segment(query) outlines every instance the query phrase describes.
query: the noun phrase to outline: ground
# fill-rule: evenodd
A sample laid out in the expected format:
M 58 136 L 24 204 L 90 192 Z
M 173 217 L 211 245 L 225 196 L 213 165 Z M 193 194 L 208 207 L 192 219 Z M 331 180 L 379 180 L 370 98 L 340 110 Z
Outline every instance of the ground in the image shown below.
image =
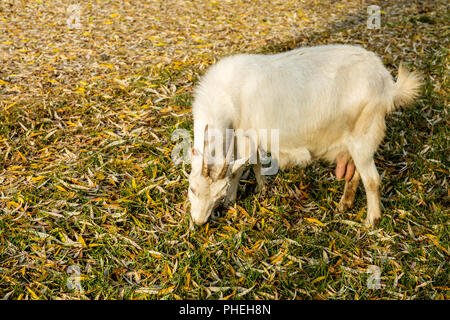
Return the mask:
M 80 1 L 77 9 L 69 0 L 3 0 L 0 9 L 0 297 L 11 299 L 412 299 L 449 299 L 449 289 L 448 92 L 449 18 L 447 0 L 375 1 L 353 0 L 341 1 L 268 1 L 96 0 Z M 377 53 L 395 77 L 401 60 L 408 69 L 421 72 L 425 81 L 420 98 L 408 109 L 387 118 L 387 132 L 375 160 L 382 179 L 383 218 L 376 228 L 364 228 L 365 194 L 360 186 L 354 208 L 340 214 L 336 209 L 344 184 L 334 178 L 331 164 L 317 163 L 304 169 L 294 168 L 271 177 L 266 195 L 257 195 L 253 175 L 241 183 L 237 204 L 204 226 L 190 228 L 187 197 L 189 164 L 174 165 L 170 155 L 177 142 L 170 139 L 175 128 L 192 130 L 191 100 L 194 88 L 206 68 L 221 57 L 236 53 L 275 53 L 299 47 L 334 43 L 357 44 Z M 368 5 L 380 6 L 381 28 L 368 29 Z

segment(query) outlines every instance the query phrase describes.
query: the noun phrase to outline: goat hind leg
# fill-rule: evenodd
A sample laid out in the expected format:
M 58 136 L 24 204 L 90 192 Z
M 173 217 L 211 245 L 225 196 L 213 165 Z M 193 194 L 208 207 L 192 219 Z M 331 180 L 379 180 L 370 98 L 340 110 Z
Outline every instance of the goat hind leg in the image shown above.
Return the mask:
M 358 170 L 354 170 L 353 177 L 348 181 L 346 180 L 344 191 L 343 195 L 338 206 L 338 210 L 342 212 L 346 210 L 351 208 L 353 205 L 357 188 L 359 184 L 360 176 Z
M 350 152 L 356 166 L 356 169 L 359 173 L 364 186 L 366 192 L 367 202 L 367 216 L 365 222 L 365 226 L 374 226 L 381 217 L 380 196 L 379 185 L 380 187 L 380 177 L 376 168 L 375 163 L 373 158 L 373 154 L 368 155 L 361 152 L 362 148 L 359 148 L 359 150 L 353 148 Z

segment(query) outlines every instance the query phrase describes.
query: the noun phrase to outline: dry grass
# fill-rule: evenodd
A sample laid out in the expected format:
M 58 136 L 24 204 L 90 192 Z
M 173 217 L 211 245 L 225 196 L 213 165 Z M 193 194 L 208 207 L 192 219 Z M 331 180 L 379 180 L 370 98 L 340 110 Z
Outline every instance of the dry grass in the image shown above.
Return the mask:
M 172 0 L 150 1 L 81 1 L 81 29 L 68 29 L 66 9 L 72 1 L 34 1 L 4 0 L 0 7 L 0 297 L 15 299 L 202 299 L 206 298 L 247 299 L 448 299 L 449 220 L 448 161 L 448 1 L 372 1 L 382 9 L 382 30 L 367 30 L 367 5 L 358 0 L 338 1 L 181 1 Z M 186 199 L 188 166 L 173 166 L 171 133 L 177 128 L 192 129 L 190 109 L 192 89 L 205 68 L 222 56 L 243 51 L 269 53 L 324 43 L 355 43 L 378 53 L 394 75 L 400 61 L 425 75 L 423 94 L 414 107 L 388 118 L 388 133 L 375 159 L 382 178 L 384 216 L 377 230 L 363 228 L 365 195 L 359 191 L 355 209 L 339 215 L 335 209 L 343 188 L 342 182 L 335 181 L 329 166 L 324 164 L 283 172 L 271 179 L 268 193 L 260 199 L 254 192 L 254 180 L 242 182 L 237 205 L 205 226 L 189 230 Z M 374 265 L 381 271 L 381 289 L 371 290 L 366 286 Z M 84 291 L 70 288 L 77 279 Z

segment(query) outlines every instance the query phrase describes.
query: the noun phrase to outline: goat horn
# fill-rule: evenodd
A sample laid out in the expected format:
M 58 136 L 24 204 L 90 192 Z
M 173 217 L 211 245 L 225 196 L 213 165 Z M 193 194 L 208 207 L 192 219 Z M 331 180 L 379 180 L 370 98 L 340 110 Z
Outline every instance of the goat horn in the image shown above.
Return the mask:
M 229 165 L 231 161 L 231 158 L 233 154 L 234 148 L 234 136 L 233 134 L 230 145 L 227 152 L 226 157 L 224 161 L 224 164 L 221 170 L 216 179 L 218 180 L 224 178 L 228 170 Z
M 210 176 L 209 175 L 209 152 L 208 133 L 208 123 L 205 127 L 204 136 L 203 159 L 202 157 L 202 167 L 201 174 L 206 177 Z
M 256 165 L 259 167 L 261 165 L 260 158 L 259 148 L 257 145 L 256 152 L 256 159 L 257 157 L 256 162 L 257 160 Z

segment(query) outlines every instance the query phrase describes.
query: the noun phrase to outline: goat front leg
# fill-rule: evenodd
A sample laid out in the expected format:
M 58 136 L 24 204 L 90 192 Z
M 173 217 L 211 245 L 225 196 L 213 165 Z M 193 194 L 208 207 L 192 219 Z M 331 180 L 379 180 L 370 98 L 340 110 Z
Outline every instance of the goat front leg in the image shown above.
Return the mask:
M 252 168 L 254 172 L 257 184 L 256 191 L 258 193 L 263 191 L 265 190 L 264 186 L 265 187 L 267 180 L 261 173 L 261 164 L 259 163 L 257 164 L 252 166 Z
M 224 201 L 224 206 L 227 207 L 235 203 L 236 199 L 237 199 L 237 195 L 239 184 L 240 179 L 245 168 L 244 166 L 243 168 L 239 169 L 233 174 L 234 176 L 232 177 L 228 191 Z

